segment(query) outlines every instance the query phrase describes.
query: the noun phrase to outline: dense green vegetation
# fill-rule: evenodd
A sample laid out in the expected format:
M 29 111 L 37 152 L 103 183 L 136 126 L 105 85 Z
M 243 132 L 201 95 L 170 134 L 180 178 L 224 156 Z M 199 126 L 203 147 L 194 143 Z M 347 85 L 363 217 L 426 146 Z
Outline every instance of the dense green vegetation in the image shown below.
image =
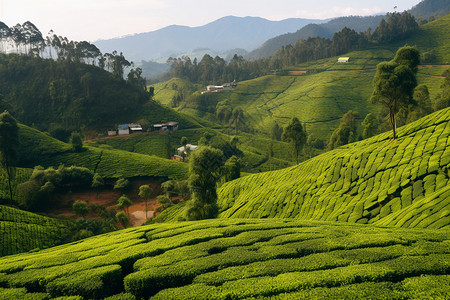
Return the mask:
M 282 170 L 252 175 L 224 184 L 219 190 L 220 218 L 260 218 L 273 217 L 382 224 L 384 226 L 441 228 L 450 226 L 449 210 L 450 204 L 450 146 L 448 137 L 450 133 L 450 107 L 432 114 L 408 125 L 398 128 L 398 140 L 392 141 L 390 133 L 385 133 L 360 142 L 346 145 L 313 158 L 296 166 Z
M 148 176 L 172 178 L 173 177 L 182 177 L 186 175 L 187 171 L 187 165 L 179 162 L 163 159 L 158 157 L 118 150 L 89 147 L 84 147 L 83 151 L 79 152 L 74 152 L 69 144 L 64 143 L 27 126 L 19 125 L 19 136 L 20 142 L 18 166 L 32 168 L 37 165 L 45 167 L 53 166 L 56 168 L 61 164 L 68 166 L 74 165 L 75 166 L 85 167 L 96 173 L 99 173 L 102 177 L 111 178 Z
M 68 221 L 60 220 L 42 216 L 6 206 L 0 205 L 0 256 L 4 256 L 19 253 L 46 248 L 71 241 L 72 232 L 74 227 L 72 223 Z
M 350 110 L 357 111 L 360 115 L 360 122 L 369 113 L 379 116 L 380 110 L 367 102 L 372 92 L 372 83 L 377 63 L 392 60 L 398 48 L 407 44 L 416 46 L 420 51 L 422 64 L 441 64 L 432 68 L 420 67 L 417 76 L 418 84 L 426 84 L 430 93 L 430 98 L 433 104 L 438 101 L 437 96 L 442 93 L 442 73 L 449 68 L 445 66 L 450 60 L 448 26 L 450 14 L 424 25 L 406 38 L 386 43 L 375 43 L 365 50 L 350 51 L 344 55 L 350 57 L 349 63 L 337 63 L 338 57 L 327 58 L 294 65 L 290 65 L 275 75 L 269 75 L 246 81 L 239 81 L 236 90 L 199 95 L 200 88 L 184 79 L 174 78 L 167 82 L 155 85 L 155 99 L 163 104 L 174 107 L 179 111 L 221 123 L 220 112 L 224 106 L 243 109 L 246 128 L 241 129 L 248 132 L 269 133 L 275 122 L 284 127 L 292 117 L 296 117 L 306 126 L 307 134 L 327 142 L 333 131 L 339 126 L 339 119 Z M 227 81 L 210 81 L 206 84 L 221 84 Z M 233 124 L 222 123 L 222 126 L 234 128 Z M 307 73 L 294 73 L 299 71 Z M 358 130 L 360 136 L 362 130 Z
M 86 239 L 75 244 L 64 245 L 39 252 L 0 258 L 0 298 L 10 295 L 21 295 L 35 299 L 44 299 L 61 296 L 80 296 L 86 298 L 100 299 L 115 295 L 131 299 L 151 296 L 151 299 L 241 299 L 255 297 L 306 298 L 321 299 L 325 296 L 332 299 L 362 297 L 400 299 L 421 297 L 444 297 L 449 292 L 448 275 L 450 268 L 448 257 L 450 248 L 448 230 L 422 230 L 382 228 L 359 225 L 343 225 L 285 220 L 212 220 L 169 224 L 158 224 L 124 230 Z

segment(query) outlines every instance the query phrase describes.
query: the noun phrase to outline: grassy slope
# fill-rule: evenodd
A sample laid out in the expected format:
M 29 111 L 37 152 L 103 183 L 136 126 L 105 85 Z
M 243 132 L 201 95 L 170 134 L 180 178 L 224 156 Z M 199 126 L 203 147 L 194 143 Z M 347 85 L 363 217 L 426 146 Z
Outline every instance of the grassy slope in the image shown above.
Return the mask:
M 68 241 L 64 240 L 70 235 L 70 225 L 69 221 L 64 221 L 42 216 L 32 213 L 13 208 L 0 205 L 0 256 L 2 256 L 29 251 L 35 249 L 47 248 Z
M 287 220 L 242 220 L 215 220 L 169 224 L 157 224 L 115 232 L 38 252 L 0 258 L 0 298 L 8 297 L 42 299 L 50 297 L 77 295 L 87 298 L 101 298 L 116 294 L 133 299 L 133 295 L 153 299 L 241 299 L 252 297 L 279 297 L 291 299 L 324 299 L 362 298 L 381 299 L 385 298 L 444 297 L 449 291 L 449 230 L 389 229 L 366 225 L 345 225 Z
M 53 166 L 58 167 L 61 163 L 67 166 L 74 165 L 86 167 L 98 173 L 104 177 L 112 178 L 144 176 L 169 177 L 182 177 L 186 175 L 187 171 L 187 167 L 185 164 L 157 157 L 118 150 L 102 149 L 91 147 L 85 147 L 85 151 L 78 153 L 74 153 L 71 149 L 70 145 L 59 141 L 48 136 L 34 129 L 20 125 L 19 135 L 21 144 L 19 156 L 20 157 L 19 166 L 31 168 L 37 165 L 41 165 L 45 167 Z
M 233 107 L 241 107 L 246 114 L 247 122 L 253 127 L 262 132 L 268 132 L 275 120 L 284 127 L 295 116 L 305 123 L 309 134 L 317 138 L 327 140 L 334 129 L 338 126 L 340 117 L 350 109 L 358 111 L 363 119 L 368 112 L 377 112 L 378 108 L 367 103 L 372 91 L 372 82 L 376 66 L 380 62 L 389 60 L 393 58 L 398 48 L 407 44 L 416 45 L 422 53 L 433 50 L 437 58 L 437 64 L 448 64 L 450 60 L 450 34 L 448 30 L 450 14 L 435 21 L 422 26 L 418 32 L 405 40 L 385 45 L 377 45 L 368 50 L 352 52 L 341 56 L 350 56 L 350 62 L 345 64 L 337 63 L 337 57 L 307 63 L 289 68 L 289 70 L 309 70 L 308 75 L 286 76 L 266 76 L 238 83 L 238 87 L 234 91 L 212 94 L 211 101 L 216 102 L 227 99 L 231 101 Z M 418 84 L 427 84 L 432 100 L 440 93 L 440 86 L 443 80 L 438 77 L 447 67 L 443 67 L 420 69 L 418 75 Z M 179 88 L 189 85 L 184 81 L 177 78 L 155 86 L 155 98 L 162 103 L 168 104 L 177 91 L 172 90 L 174 84 Z M 196 114 L 191 109 L 180 110 L 187 113 Z
M 225 184 L 220 188 L 218 202 L 221 209 L 220 217 L 251 218 L 273 217 L 368 223 L 379 224 L 385 226 L 420 227 L 440 228 L 450 226 L 450 148 L 450 108 L 437 112 L 399 129 L 399 138 L 393 143 L 391 139 L 391 131 L 363 141 L 347 145 L 313 158 L 296 166 L 287 169 L 248 176 Z

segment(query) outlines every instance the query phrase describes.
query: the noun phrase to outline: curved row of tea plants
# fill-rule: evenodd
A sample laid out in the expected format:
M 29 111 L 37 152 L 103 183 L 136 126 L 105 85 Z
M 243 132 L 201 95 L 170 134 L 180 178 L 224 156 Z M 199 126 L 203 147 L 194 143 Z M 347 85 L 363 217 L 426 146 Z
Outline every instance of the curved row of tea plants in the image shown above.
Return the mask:
M 372 223 L 388 226 L 442 228 L 450 225 L 450 134 L 450 107 L 437 112 L 399 129 L 398 139 L 392 142 L 391 131 L 363 141 L 347 145 L 313 158 L 298 165 L 287 169 L 247 176 L 225 184 L 218 191 L 218 203 L 221 211 L 220 218 L 264 218 L 271 217 L 366 223 Z
M 262 298 L 267 297 L 295 299 L 302 298 L 318 299 L 360 298 L 370 294 L 372 299 L 392 298 L 405 299 L 421 296 L 432 298 L 445 297 L 450 291 L 449 283 L 450 261 L 450 236 L 448 230 L 381 228 L 369 225 L 350 225 L 276 219 L 266 220 L 244 219 L 216 220 L 150 225 L 96 236 L 78 242 L 47 249 L 43 251 L 0 258 L 0 300 L 12 294 L 31 299 L 46 299 L 65 296 L 78 296 L 87 299 L 101 299 L 112 296 L 116 299 L 228 299 Z
M 69 221 L 60 220 L 47 217 L 5 206 L 0 205 L 0 256 L 9 255 L 33 250 L 37 250 L 54 246 L 68 241 L 71 235 L 72 226 Z

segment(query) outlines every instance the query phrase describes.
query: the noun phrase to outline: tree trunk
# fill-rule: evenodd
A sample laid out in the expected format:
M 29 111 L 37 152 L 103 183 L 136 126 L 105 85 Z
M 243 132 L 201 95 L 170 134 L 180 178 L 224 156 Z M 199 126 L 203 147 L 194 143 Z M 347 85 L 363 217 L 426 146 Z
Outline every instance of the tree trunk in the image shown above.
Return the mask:
M 393 132 L 393 138 L 395 141 L 396 137 L 396 127 L 395 114 L 391 109 L 390 114 L 390 120 Z
M 10 203 L 12 206 L 13 202 L 12 192 L 11 177 L 10 168 L 8 165 L 6 168 L 8 179 L 8 184 L 10 196 Z
M 148 217 L 148 199 L 146 199 L 145 204 L 146 219 L 147 221 Z

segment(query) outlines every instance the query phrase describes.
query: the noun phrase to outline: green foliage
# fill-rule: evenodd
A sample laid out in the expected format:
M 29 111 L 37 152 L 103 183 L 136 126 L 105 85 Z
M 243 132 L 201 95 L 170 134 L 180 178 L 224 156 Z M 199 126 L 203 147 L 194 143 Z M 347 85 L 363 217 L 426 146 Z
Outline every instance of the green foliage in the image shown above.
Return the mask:
M 19 121 L 28 125 L 33 124 L 42 130 L 46 130 L 55 124 L 62 125 L 65 130 L 73 131 L 85 126 L 89 126 L 107 128 L 121 122 L 127 122 L 131 119 L 137 119 L 149 97 L 148 93 L 142 88 L 138 88 L 130 81 L 126 82 L 122 77 L 114 75 L 95 66 L 66 60 L 56 60 L 36 58 L 25 55 L 8 54 L 8 55 L 0 54 L 0 77 L 5 79 L 0 84 L 0 94 L 4 95 L 6 101 L 12 107 L 11 111 Z
M 70 137 L 70 141 L 69 141 L 71 145 L 74 152 L 81 152 L 83 148 L 83 146 L 82 139 L 80 134 L 76 132 L 72 132 L 71 136 Z
M 149 218 L 147 217 L 148 207 L 148 200 L 150 197 L 153 191 L 153 189 L 148 185 L 143 185 L 139 187 L 139 191 L 138 195 L 145 200 L 145 206 L 146 218 Z
M 130 207 L 133 203 L 125 194 L 120 197 L 119 198 L 117 202 L 118 202 L 117 207 L 119 209 L 125 209 L 125 210 L 128 216 L 129 215 L 128 211 L 129 205 Z
M 186 213 L 187 218 L 191 220 L 196 220 L 216 217 L 218 210 L 216 201 L 217 199 L 216 188 L 217 180 L 219 179 L 224 162 L 224 156 L 221 150 L 203 146 L 201 148 L 193 153 L 190 159 L 190 167 L 189 186 L 192 192 L 192 198 Z
M 117 222 L 118 222 L 124 227 L 122 228 L 126 228 L 130 225 L 130 221 L 128 216 L 125 212 L 121 211 L 121 212 L 116 213 L 115 217 Z
M 346 144 L 354 142 L 357 140 L 357 124 L 356 120 L 359 116 L 358 112 L 355 112 L 351 110 L 344 114 L 340 121 L 339 127 L 334 131 L 330 138 L 328 145 L 328 149 L 331 150 Z
M 448 210 L 450 203 L 449 192 L 446 186 L 449 182 L 448 166 L 450 159 L 448 132 L 450 117 L 450 109 L 447 108 L 400 128 L 396 142 L 391 141 L 387 132 L 362 141 L 342 146 L 332 151 L 327 152 L 287 169 L 251 175 L 223 184 L 218 190 L 219 218 L 291 218 L 312 220 L 370 223 L 382 226 L 433 228 L 444 228 L 449 226 Z
M 129 180 L 125 178 L 119 178 L 116 182 L 114 186 L 114 190 L 117 190 L 123 193 L 126 193 L 131 187 Z
M 401 108 L 406 108 L 411 103 L 414 90 L 417 84 L 415 75 L 417 71 L 417 66 L 419 63 L 419 51 L 414 47 L 404 46 L 397 51 L 396 55 L 392 61 L 381 63 L 377 65 L 377 71 L 374 77 L 373 82 L 374 89 L 370 101 L 373 103 L 381 103 L 389 112 L 390 121 L 393 131 L 393 139 L 396 139 L 396 115 Z
M 35 168 L 29 180 L 19 185 L 18 189 L 21 196 L 22 205 L 32 211 L 46 211 L 51 203 L 51 197 L 53 192 L 66 192 L 74 187 L 90 187 L 93 176 L 93 172 L 86 168 L 73 166 L 67 167 L 60 165 L 57 170 L 52 167 L 45 169 L 39 166 Z
M 362 136 L 364 140 L 365 139 L 369 138 L 379 133 L 379 122 L 377 118 L 371 113 L 368 113 L 365 118 L 361 124 L 363 128 Z
M 282 139 L 291 143 L 294 153 L 294 157 L 298 165 L 298 157 L 300 153 L 303 149 L 306 143 L 307 139 L 307 134 L 303 127 L 298 118 L 294 117 L 291 122 L 288 126 L 283 129 Z
M 72 206 L 72 209 L 74 213 L 80 215 L 84 217 L 85 215 L 89 213 L 90 210 L 89 209 L 86 202 L 84 201 L 80 201 L 78 200 L 74 202 Z
M 15 172 L 15 166 L 17 162 L 18 150 L 19 145 L 18 132 L 18 126 L 16 120 L 6 111 L 0 114 L 0 161 L 1 173 L 5 172 L 7 176 L 8 181 L 9 195 L 10 202 L 12 205 L 13 201 L 12 182 L 14 178 Z
M 48 248 L 56 245 L 70 241 L 70 237 L 73 226 L 70 221 L 59 220 L 42 216 L 10 207 L 0 205 L 0 256 L 10 255 L 25 252 L 32 250 Z
M 89 299 L 112 297 L 106 299 L 184 299 L 188 298 L 205 299 L 276 297 L 292 299 L 324 297 L 338 299 L 370 295 L 381 298 L 396 295 L 400 298 L 417 297 L 438 297 L 448 292 L 448 256 L 449 236 L 447 230 L 418 230 L 395 228 L 383 228 L 367 225 L 345 225 L 341 223 L 324 223 L 276 219 L 271 220 L 239 219 L 217 220 L 149 225 L 110 233 L 38 252 L 0 258 L 0 281 L 5 288 L 0 289 L 0 296 L 16 293 L 25 299 L 39 291 L 48 293 L 49 297 L 68 296 L 79 296 Z

